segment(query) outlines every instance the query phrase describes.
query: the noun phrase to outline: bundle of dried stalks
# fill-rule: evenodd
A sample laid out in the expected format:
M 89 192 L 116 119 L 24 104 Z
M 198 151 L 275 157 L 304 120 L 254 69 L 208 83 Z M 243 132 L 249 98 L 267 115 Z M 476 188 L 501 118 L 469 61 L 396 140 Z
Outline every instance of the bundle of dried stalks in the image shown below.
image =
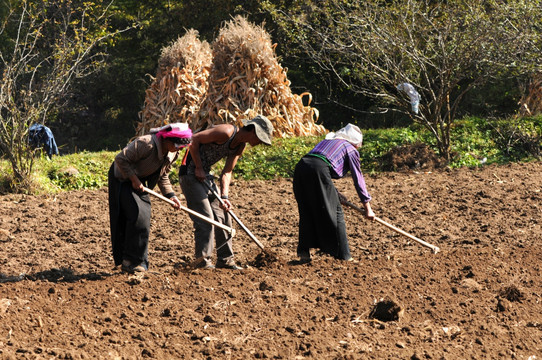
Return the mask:
M 520 114 L 523 116 L 529 116 L 536 115 L 542 112 L 542 73 L 539 73 L 532 77 L 526 93 L 519 102 L 520 106 Z
M 211 47 L 207 42 L 199 40 L 199 36 L 197 30 L 189 30 L 187 33 L 169 46 L 162 49 L 159 65 L 156 77 L 151 77 L 152 81 L 151 85 L 146 91 L 144 106 L 143 110 L 139 113 L 140 121 L 137 125 L 136 136 L 146 134 L 152 128 L 175 122 L 185 122 L 192 123 L 196 114 L 200 109 L 201 103 L 207 92 L 208 80 L 212 59 Z
M 292 93 L 286 71 L 279 63 L 269 34 L 260 26 L 255 26 L 239 15 L 221 28 L 218 38 L 213 42 L 213 63 L 209 77 L 209 85 L 206 97 L 197 116 L 192 124 L 194 130 L 203 126 L 221 123 L 235 123 L 240 125 L 243 120 L 261 114 L 267 116 L 275 127 L 275 136 L 303 136 L 324 134 L 326 131 L 324 127 L 315 123 L 318 119 L 318 110 L 310 106 L 311 96 L 308 92 L 298 95 Z M 307 97 L 307 105 L 303 105 L 303 97 Z

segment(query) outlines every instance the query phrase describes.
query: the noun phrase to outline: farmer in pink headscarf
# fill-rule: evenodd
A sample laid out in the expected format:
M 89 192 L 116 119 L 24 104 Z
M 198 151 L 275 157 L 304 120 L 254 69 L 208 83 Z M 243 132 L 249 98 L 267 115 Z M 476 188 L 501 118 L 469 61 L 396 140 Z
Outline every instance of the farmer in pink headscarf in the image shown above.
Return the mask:
M 108 174 L 110 223 L 113 257 L 116 266 L 121 265 L 121 269 L 126 272 L 142 272 L 148 270 L 148 243 L 150 231 L 151 206 L 148 193 L 143 191 L 144 186 L 151 189 L 158 185 L 162 194 L 173 201 L 175 209 L 179 209 L 181 204 L 175 194 L 169 178 L 171 167 L 178 157 L 178 150 L 191 144 L 192 132 L 186 123 L 173 123 L 160 128 L 151 129 L 150 134 L 138 137 L 130 143 L 116 156 Z

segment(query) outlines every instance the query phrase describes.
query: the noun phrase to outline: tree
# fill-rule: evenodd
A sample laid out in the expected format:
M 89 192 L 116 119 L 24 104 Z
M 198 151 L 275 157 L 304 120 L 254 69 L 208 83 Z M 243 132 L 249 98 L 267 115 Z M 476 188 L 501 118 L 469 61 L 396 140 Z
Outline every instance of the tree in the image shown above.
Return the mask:
M 0 63 L 2 75 L 0 86 L 0 152 L 9 160 L 13 173 L 11 181 L 14 190 L 27 191 L 31 186 L 31 175 L 36 151 L 30 147 L 28 136 L 30 126 L 35 123 L 44 124 L 51 112 L 61 107 L 69 92 L 70 87 L 74 79 L 84 77 L 100 69 L 107 54 L 98 46 L 124 30 L 109 31 L 108 27 L 110 3 L 96 4 L 92 2 L 61 0 L 30 1 L 26 0 L 11 0 L 7 2 L 8 13 L 0 27 L 0 36 L 2 43 L 0 50 Z
M 540 66 L 540 34 L 542 14 L 542 1 L 503 0 L 473 1 L 469 0 L 449 1 L 417 0 L 375 0 L 359 1 L 337 0 L 312 0 L 288 14 L 277 7 L 268 4 L 267 8 L 286 35 L 300 47 L 311 60 L 318 65 L 322 74 L 331 74 L 349 90 L 369 97 L 386 109 L 395 109 L 408 113 L 412 120 L 426 127 L 434 136 L 440 155 L 449 161 L 451 152 L 450 131 L 455 119 L 459 104 L 470 90 L 500 76 L 518 76 L 531 73 Z M 421 95 L 419 112 L 412 111 L 411 100 L 397 85 L 408 83 Z

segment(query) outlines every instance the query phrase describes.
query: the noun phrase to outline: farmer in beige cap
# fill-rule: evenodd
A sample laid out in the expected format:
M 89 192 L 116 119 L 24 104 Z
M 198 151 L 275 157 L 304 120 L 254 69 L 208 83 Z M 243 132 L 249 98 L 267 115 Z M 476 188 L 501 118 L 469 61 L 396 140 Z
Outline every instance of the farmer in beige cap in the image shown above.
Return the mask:
M 343 178 L 349 171 L 352 175 L 355 189 L 364 208 L 368 219 L 374 219 L 375 215 L 370 204 L 371 197 L 367 189 L 360 167 L 360 157 L 357 149 L 361 147 L 363 138 L 361 130 L 355 125 L 349 124 L 336 132 L 331 132 L 306 155 L 299 161 L 295 168 L 293 182 L 293 188 L 299 211 L 299 239 L 297 253 L 302 263 L 310 261 L 310 248 L 317 248 L 341 260 L 352 260 L 347 237 L 344 217 L 339 194 L 331 179 Z
M 271 145 L 273 130 L 273 125 L 265 116 L 259 115 L 252 119 L 243 121 L 244 126 L 240 128 L 231 124 L 220 124 L 196 133 L 192 136 L 192 143 L 186 152 L 179 173 L 179 181 L 187 203 L 188 208 L 231 227 L 232 221 L 227 211 L 232 207 L 229 197 L 229 188 L 232 177 L 232 172 L 247 143 L 254 147 L 260 144 Z M 195 233 L 195 249 L 196 267 L 211 269 L 215 267 L 212 262 L 212 257 L 216 247 L 216 268 L 242 269 L 235 264 L 231 235 L 224 231 L 194 216 L 190 215 L 194 223 Z M 219 192 L 210 172 L 213 165 L 225 157 L 225 164 L 219 179 Z M 213 191 L 221 196 L 224 205 L 214 196 Z

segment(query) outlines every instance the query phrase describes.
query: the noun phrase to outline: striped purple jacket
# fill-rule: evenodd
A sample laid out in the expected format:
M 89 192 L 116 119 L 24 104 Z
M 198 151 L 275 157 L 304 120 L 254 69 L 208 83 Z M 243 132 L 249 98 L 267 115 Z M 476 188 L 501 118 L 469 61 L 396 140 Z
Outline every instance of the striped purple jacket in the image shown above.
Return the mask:
M 372 199 L 369 193 L 368 193 L 364 177 L 361 171 L 360 159 L 358 150 L 346 140 L 338 139 L 331 140 L 323 140 L 316 145 L 308 154 L 316 154 L 325 157 L 329 162 L 331 166 L 331 176 L 335 179 L 343 178 L 351 170 L 355 188 L 361 201 L 364 203 L 368 202 Z

